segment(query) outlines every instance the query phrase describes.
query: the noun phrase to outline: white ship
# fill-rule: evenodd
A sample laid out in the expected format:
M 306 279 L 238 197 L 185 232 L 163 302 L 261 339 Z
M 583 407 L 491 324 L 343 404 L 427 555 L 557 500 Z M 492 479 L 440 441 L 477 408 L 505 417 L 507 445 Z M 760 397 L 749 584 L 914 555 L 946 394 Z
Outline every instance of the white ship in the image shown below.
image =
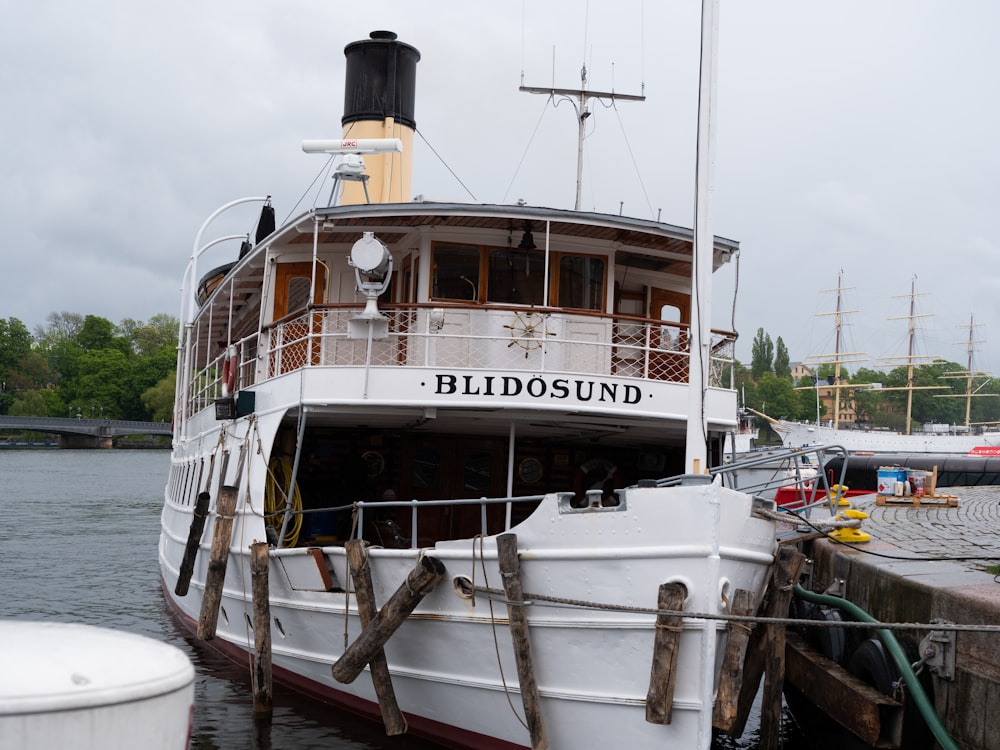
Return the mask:
M 726 624 L 708 616 L 727 613 L 739 589 L 760 601 L 776 549 L 774 523 L 756 511 L 774 504 L 725 487 L 704 471 L 721 463 L 724 438 L 736 425 L 736 393 L 728 387 L 735 334 L 709 330 L 692 295 L 738 246 L 720 238 L 696 246 L 691 229 L 619 216 L 516 205 L 411 202 L 409 169 L 417 50 L 384 31 L 347 46 L 347 90 L 342 139 L 305 142 L 304 150 L 337 155 L 336 200 L 274 227 L 268 198 L 254 244 L 197 284 L 207 228 L 219 213 L 252 201 L 240 198 L 211 215 L 199 233 L 184 284 L 172 461 L 162 514 L 159 562 L 168 603 L 199 637 L 243 663 L 267 635 L 275 680 L 317 697 L 457 748 L 708 748 Z M 648 721 L 660 591 L 666 583 L 682 593 L 678 654 L 663 718 Z M 254 601 L 251 544 L 265 542 L 266 598 Z M 413 609 L 386 634 L 377 632 L 402 599 Z M 364 607 L 366 572 L 378 617 Z M 500 549 L 513 550 L 517 571 L 505 567 Z

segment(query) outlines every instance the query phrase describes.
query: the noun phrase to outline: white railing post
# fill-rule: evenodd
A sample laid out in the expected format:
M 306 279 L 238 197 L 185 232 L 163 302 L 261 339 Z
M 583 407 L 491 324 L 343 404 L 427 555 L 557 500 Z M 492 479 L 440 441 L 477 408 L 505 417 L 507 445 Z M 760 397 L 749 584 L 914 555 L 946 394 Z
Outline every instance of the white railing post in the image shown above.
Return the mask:
M 212 246 L 229 239 L 246 237 L 243 235 L 234 235 L 214 241 L 202 247 L 202 238 L 209 225 L 221 214 L 232 207 L 249 202 L 267 202 L 271 196 L 251 196 L 230 201 L 217 209 L 203 222 L 196 235 L 193 246 L 192 255 L 182 279 L 180 313 L 178 335 L 178 353 L 184 350 L 183 366 L 179 363 L 177 372 L 179 380 L 177 386 L 180 390 L 180 399 L 175 399 L 175 404 L 178 400 L 182 405 L 180 416 L 181 424 L 177 425 L 175 434 L 183 434 L 188 415 L 192 371 L 191 350 L 191 324 L 194 318 L 197 292 L 197 262 L 200 255 Z M 187 306 L 187 315 L 183 312 Z

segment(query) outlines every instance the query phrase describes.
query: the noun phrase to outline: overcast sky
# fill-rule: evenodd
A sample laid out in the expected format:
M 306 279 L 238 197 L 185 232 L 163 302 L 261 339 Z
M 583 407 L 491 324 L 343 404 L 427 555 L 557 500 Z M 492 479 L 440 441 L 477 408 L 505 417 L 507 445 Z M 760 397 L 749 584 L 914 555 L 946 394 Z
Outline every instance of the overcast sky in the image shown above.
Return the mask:
M 382 0 L 376 4 L 289 0 L 22 2 L 0 1 L 0 225 L 3 229 L 2 318 L 17 317 L 33 330 L 55 310 L 100 315 L 113 321 L 179 312 L 179 285 L 199 225 L 216 207 L 239 196 L 272 193 L 279 221 L 312 205 L 323 158 L 301 153 L 302 139 L 340 137 L 345 45 L 386 28 L 419 49 L 416 114 L 419 135 L 414 152 L 414 192 L 430 199 L 514 202 L 572 208 L 575 188 L 576 124 L 571 107 L 517 91 L 519 83 L 577 88 L 585 61 L 591 89 L 646 94 L 646 102 L 594 107 L 587 136 L 583 208 L 692 225 L 700 4 L 696 1 L 536 2 Z M 842 270 L 847 293 L 843 350 L 864 352 L 871 360 L 907 353 L 906 315 L 911 281 L 916 278 L 919 325 L 918 352 L 964 363 L 969 319 L 974 315 L 979 351 L 974 366 L 1000 376 L 1000 242 L 997 238 L 1000 186 L 1000 4 L 993 0 L 841 0 L 829 4 L 797 0 L 721 0 L 713 230 L 741 243 L 735 328 L 742 334 L 737 355 L 746 362 L 758 327 L 784 340 L 794 361 L 833 351 L 833 289 Z M 730 329 L 737 263 L 716 274 L 713 325 Z M 199 263 L 203 269 L 235 258 L 237 246 L 219 245 Z M 250 232 L 257 211 L 248 209 L 218 233 Z

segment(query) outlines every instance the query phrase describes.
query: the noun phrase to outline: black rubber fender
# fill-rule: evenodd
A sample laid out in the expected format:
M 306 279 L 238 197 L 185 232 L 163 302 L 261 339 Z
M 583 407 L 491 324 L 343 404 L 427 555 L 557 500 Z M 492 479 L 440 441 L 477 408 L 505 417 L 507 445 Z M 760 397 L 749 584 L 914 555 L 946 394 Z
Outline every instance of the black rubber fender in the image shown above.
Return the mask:
M 848 654 L 847 635 L 846 628 L 828 627 L 814 628 L 813 640 L 818 650 L 827 658 L 843 666 Z M 840 610 L 826 607 L 817 607 L 814 611 L 809 614 L 809 619 L 826 622 L 843 622 Z
M 863 642 L 851 655 L 847 665 L 848 671 L 885 695 L 895 697 L 894 685 L 899 680 L 899 671 L 891 661 L 880 640 L 872 638 Z
M 900 671 L 878 638 L 871 638 L 864 641 L 852 652 L 847 665 L 848 671 L 888 696 L 899 699 L 900 693 L 897 684 L 900 678 Z M 904 708 L 902 739 L 901 747 L 907 750 L 929 750 L 934 746 L 932 734 L 918 710 L 908 691 L 904 689 L 902 693 Z M 925 670 L 919 678 L 927 695 L 932 698 L 933 694 L 932 682 Z M 900 642 L 907 657 L 913 663 L 916 659 L 916 648 L 910 643 Z

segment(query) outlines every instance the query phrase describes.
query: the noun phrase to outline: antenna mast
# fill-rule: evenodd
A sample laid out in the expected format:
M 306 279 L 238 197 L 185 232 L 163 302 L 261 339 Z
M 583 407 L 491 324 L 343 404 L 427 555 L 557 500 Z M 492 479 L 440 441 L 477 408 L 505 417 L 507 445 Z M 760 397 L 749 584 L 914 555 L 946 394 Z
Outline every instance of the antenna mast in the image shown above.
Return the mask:
M 519 86 L 519 92 L 548 95 L 552 98 L 559 97 L 571 103 L 575 110 L 578 123 L 578 138 L 577 171 L 575 203 L 575 210 L 580 210 L 581 206 L 585 122 L 592 113 L 589 107 L 590 101 L 594 99 L 614 101 L 618 100 L 627 101 L 644 101 L 646 96 L 587 90 L 587 69 L 585 61 L 581 68 L 581 85 L 579 89 L 571 89 L 552 87 Z

